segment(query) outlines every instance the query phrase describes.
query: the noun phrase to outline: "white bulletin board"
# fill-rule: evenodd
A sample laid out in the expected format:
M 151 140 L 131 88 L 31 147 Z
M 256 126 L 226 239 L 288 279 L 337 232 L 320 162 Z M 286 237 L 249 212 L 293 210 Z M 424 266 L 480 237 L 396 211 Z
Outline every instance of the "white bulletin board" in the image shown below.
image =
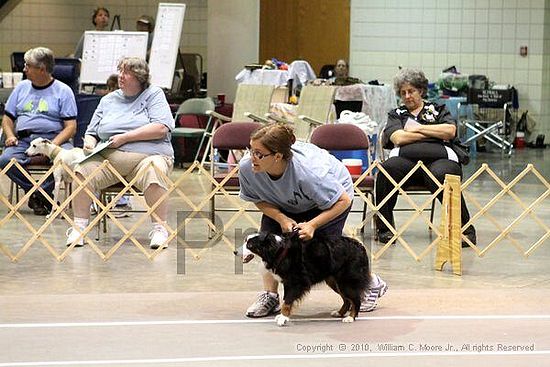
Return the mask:
M 82 61 L 80 80 L 80 84 L 105 84 L 108 77 L 112 74 L 117 73 L 117 65 L 119 60 L 123 57 L 133 56 L 145 59 L 147 50 L 148 32 L 100 31 L 86 31 L 84 37 Z
M 186 5 L 179 3 L 159 3 L 149 63 L 151 78 L 151 84 L 167 89 L 171 88 L 177 59 L 179 51 L 179 47 L 185 13 Z

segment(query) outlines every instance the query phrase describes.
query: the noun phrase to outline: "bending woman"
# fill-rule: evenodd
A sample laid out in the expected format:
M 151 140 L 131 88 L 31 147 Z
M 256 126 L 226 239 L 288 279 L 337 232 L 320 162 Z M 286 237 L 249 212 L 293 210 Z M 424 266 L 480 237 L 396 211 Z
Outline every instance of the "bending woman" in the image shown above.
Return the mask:
M 263 214 L 261 221 L 261 231 L 276 233 L 289 232 L 297 227 L 300 238 L 305 241 L 312 239 L 315 235 L 332 236 L 341 236 L 351 205 L 354 192 L 351 176 L 343 164 L 328 152 L 312 144 L 296 141 L 293 130 L 287 125 L 276 123 L 261 127 L 251 135 L 250 154 L 245 156 L 240 162 L 239 176 L 241 189 L 240 197 L 244 200 L 253 202 Z M 246 317 L 263 317 L 281 311 L 278 293 L 278 283 L 271 274 L 266 272 L 263 276 L 264 291 L 259 296 L 256 302 L 247 309 Z M 361 311 L 371 311 L 376 307 L 377 299 L 385 293 L 388 285 L 375 274 L 372 278 L 371 289 L 362 301 Z

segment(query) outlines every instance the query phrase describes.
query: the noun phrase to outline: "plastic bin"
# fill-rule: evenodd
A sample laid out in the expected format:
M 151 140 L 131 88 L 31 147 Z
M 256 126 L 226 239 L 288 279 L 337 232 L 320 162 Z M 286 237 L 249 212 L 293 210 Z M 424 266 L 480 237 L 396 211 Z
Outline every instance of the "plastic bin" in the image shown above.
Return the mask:
M 362 161 L 362 168 L 361 172 L 363 172 L 368 169 L 369 164 L 368 153 L 366 150 L 341 150 L 337 151 L 331 151 L 330 153 L 340 160 L 349 159 L 361 159 Z

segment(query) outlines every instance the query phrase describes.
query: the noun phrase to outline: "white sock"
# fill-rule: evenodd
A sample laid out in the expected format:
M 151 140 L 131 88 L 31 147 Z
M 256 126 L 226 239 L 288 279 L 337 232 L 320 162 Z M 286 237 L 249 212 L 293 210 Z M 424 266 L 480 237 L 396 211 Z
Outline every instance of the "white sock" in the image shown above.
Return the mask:
M 278 293 L 276 292 L 269 292 L 268 290 L 269 295 L 273 297 L 278 298 Z
M 89 222 L 89 219 L 85 218 L 82 218 L 74 217 L 74 224 L 75 228 L 82 229 L 83 229 L 88 226 Z
M 371 278 L 369 286 L 371 288 L 378 287 L 380 285 L 380 281 L 378 276 L 374 273 L 371 273 Z

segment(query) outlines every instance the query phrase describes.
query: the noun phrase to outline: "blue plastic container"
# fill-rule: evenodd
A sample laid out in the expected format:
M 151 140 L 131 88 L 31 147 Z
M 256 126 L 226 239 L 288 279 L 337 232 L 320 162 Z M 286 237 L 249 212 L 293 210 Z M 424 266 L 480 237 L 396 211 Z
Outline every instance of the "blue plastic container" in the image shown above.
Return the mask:
M 370 161 L 373 162 L 376 160 L 376 152 L 377 138 L 377 134 L 368 135 L 369 145 L 369 150 L 346 150 L 330 151 L 330 153 L 340 160 L 349 158 L 356 159 L 361 159 L 363 164 L 362 165 L 362 172 L 364 172 L 368 169 L 369 165 L 369 153 L 370 155 Z

